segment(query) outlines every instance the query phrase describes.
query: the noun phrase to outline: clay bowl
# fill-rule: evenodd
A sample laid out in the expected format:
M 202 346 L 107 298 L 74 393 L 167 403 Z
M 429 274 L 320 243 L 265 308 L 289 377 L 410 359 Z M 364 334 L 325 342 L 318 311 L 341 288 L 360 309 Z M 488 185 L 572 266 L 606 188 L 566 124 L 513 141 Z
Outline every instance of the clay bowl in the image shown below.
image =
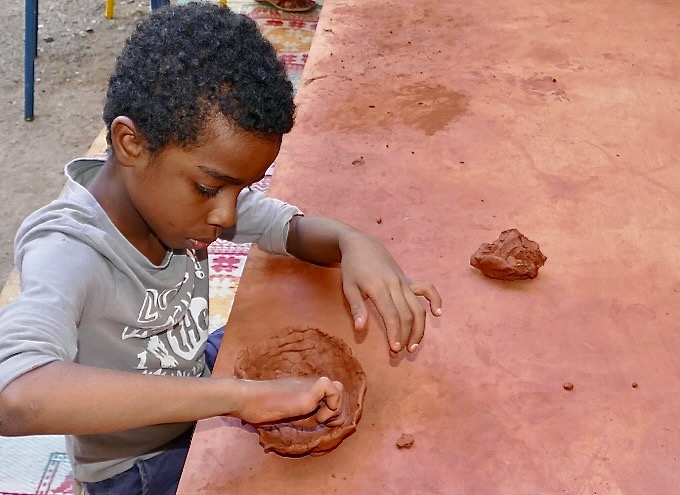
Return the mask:
M 349 435 L 354 432 L 361 416 L 363 400 L 366 390 L 366 376 L 358 360 L 353 356 L 350 348 L 339 338 L 330 336 L 314 328 L 299 329 L 293 328 L 280 336 L 276 336 L 240 351 L 236 360 L 234 371 L 236 377 L 253 380 L 269 380 L 278 378 L 298 376 L 325 376 L 334 381 L 340 381 L 344 387 L 346 410 L 342 413 L 346 420 L 342 425 L 334 427 L 318 424 L 312 419 L 298 418 L 294 420 L 268 425 L 253 425 L 258 431 L 261 444 L 267 453 L 272 451 L 285 456 L 321 455 L 333 450 Z

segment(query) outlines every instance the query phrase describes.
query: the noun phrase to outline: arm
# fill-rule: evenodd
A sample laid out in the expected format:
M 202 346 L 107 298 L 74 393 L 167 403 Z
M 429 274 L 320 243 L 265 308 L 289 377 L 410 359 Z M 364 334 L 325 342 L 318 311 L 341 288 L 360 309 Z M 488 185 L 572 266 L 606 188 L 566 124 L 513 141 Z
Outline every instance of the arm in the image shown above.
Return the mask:
M 410 282 L 394 259 L 377 239 L 336 220 L 320 217 L 306 217 L 296 216 L 291 219 L 286 248 L 288 253 L 302 260 L 323 265 L 341 262 L 344 293 L 350 307 L 357 331 L 366 327 L 368 315 L 365 298 L 371 299 L 384 321 L 390 350 L 397 353 L 406 347 L 410 352 L 415 351 L 423 336 L 425 324 L 425 312 L 417 296 L 424 296 L 429 303 L 432 314 L 438 317 L 441 313 L 441 298 L 435 287 L 429 282 Z
M 251 423 L 264 423 L 313 413 L 317 422 L 327 422 L 341 411 L 343 386 L 324 377 L 316 379 L 287 379 L 268 381 L 252 381 L 229 378 L 216 378 L 212 379 L 158 376 L 108 370 L 60 361 L 54 361 L 25 374 L 16 379 L 0 392 L 0 436 L 43 434 L 88 434 L 118 431 L 156 424 L 193 421 L 217 415 L 232 415 Z
M 390 349 L 396 353 L 406 347 L 412 353 L 422 338 L 425 324 L 425 312 L 416 296 L 423 296 L 429 301 L 431 312 L 438 317 L 441 313 L 441 298 L 431 282 L 410 282 L 397 263 L 377 239 L 338 221 L 320 217 L 303 217 L 297 208 L 274 198 L 268 198 L 260 192 L 246 189 L 239 196 L 236 226 L 223 232 L 223 238 L 236 242 L 256 242 L 261 249 L 270 253 L 283 254 L 288 253 L 302 260 L 323 265 L 341 263 L 344 294 L 349 303 L 357 330 L 366 328 L 368 313 L 364 300 L 369 297 L 376 306 L 385 324 Z
M 231 379 L 214 379 L 158 376 L 111 370 L 73 363 L 77 355 L 77 323 L 81 320 L 85 308 L 97 312 L 98 300 L 107 297 L 95 297 L 101 289 L 102 266 L 100 257 L 90 250 L 59 236 L 51 243 L 43 242 L 40 249 L 27 246 L 21 250 L 22 292 L 17 300 L 0 311 L 0 435 L 59 434 L 84 434 L 110 432 L 163 423 L 193 421 L 218 414 L 233 415 L 250 422 L 264 422 L 313 413 L 316 420 L 325 422 L 334 415 L 343 397 L 342 387 L 326 378 L 262 382 Z

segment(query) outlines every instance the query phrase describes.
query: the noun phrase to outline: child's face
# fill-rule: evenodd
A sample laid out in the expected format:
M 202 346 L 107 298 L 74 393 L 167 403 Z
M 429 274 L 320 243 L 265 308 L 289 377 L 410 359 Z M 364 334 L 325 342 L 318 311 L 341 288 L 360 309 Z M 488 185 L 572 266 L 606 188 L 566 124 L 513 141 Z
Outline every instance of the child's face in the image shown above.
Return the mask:
M 232 226 L 235 221 L 236 200 L 240 191 L 261 179 L 278 154 L 281 142 L 280 138 L 268 139 L 233 128 L 220 120 L 211 122 L 200 145 L 187 150 L 175 145 L 168 145 L 149 159 L 148 164 L 135 169 L 134 179 L 127 181 L 128 193 L 136 209 L 151 232 L 164 246 L 174 249 L 204 249 L 218 237 L 222 229 Z

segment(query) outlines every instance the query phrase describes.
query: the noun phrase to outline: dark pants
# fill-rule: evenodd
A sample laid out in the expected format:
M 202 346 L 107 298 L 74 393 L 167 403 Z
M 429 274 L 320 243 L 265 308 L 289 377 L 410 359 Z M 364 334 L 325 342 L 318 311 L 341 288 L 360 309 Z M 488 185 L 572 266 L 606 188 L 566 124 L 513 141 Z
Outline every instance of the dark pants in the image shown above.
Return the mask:
M 95 483 L 83 483 L 88 495 L 175 495 L 188 451 L 193 429 L 181 436 L 160 454 L 147 460 L 140 460 L 130 469 L 111 478 Z M 210 335 L 206 346 L 205 355 L 206 363 L 211 371 L 212 371 L 224 333 L 224 326 Z

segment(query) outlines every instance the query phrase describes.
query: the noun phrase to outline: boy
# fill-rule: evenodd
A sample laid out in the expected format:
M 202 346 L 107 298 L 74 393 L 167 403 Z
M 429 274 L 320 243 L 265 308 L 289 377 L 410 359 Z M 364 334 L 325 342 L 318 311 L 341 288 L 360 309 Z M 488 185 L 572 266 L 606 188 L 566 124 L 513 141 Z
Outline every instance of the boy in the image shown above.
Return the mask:
M 429 283 L 410 283 L 384 247 L 373 238 L 332 219 L 303 216 L 298 209 L 248 188 L 260 179 L 277 156 L 282 137 L 293 125 L 294 108 L 292 87 L 272 46 L 261 36 L 253 20 L 208 3 L 163 7 L 142 22 L 126 43 L 110 79 L 104 114 L 110 151 L 106 160 L 75 160 L 66 166 L 67 186 L 59 199 L 28 217 L 17 232 L 15 261 L 21 275 L 22 291 L 17 301 L 0 312 L 0 435 L 65 434 L 76 479 L 83 481 L 89 494 L 174 494 L 195 420 L 217 415 L 233 415 L 253 424 L 312 414 L 319 423 L 342 424 L 342 385 L 327 378 L 254 381 L 225 378 L 204 380 L 214 356 L 204 356 L 205 349 L 219 346 L 219 331 L 208 337 L 207 247 L 220 236 L 235 242 L 254 242 L 265 251 L 321 264 L 341 263 L 343 287 L 358 329 L 366 326 L 367 312 L 363 298 L 371 298 L 385 321 L 390 349 L 414 351 L 423 336 L 425 313 L 416 296 L 425 296 L 433 313 L 440 315 L 441 300 L 435 288 Z

